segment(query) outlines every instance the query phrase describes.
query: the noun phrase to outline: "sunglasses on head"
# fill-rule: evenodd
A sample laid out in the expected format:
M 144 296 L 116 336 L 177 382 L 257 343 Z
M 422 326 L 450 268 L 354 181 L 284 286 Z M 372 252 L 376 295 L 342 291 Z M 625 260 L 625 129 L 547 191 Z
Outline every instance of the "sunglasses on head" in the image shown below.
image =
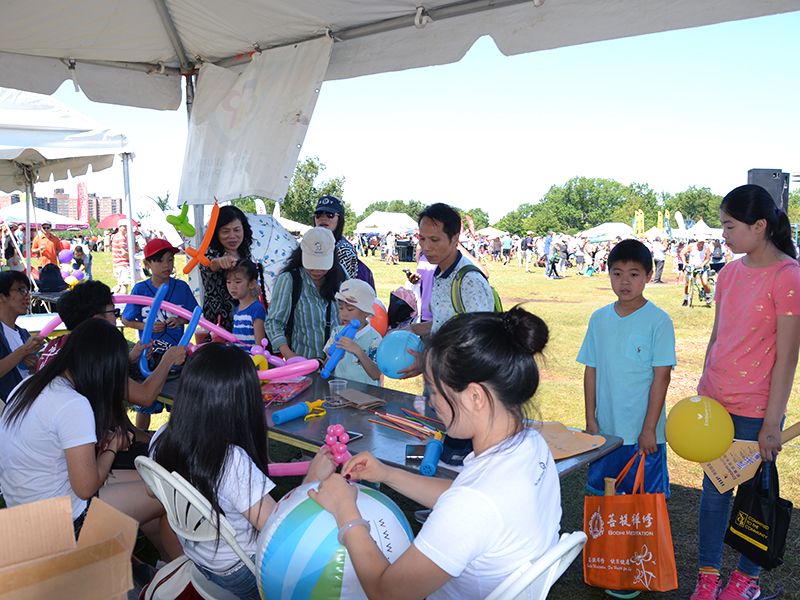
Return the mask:
M 320 210 L 315 212 L 314 215 L 315 218 L 320 218 L 325 217 L 329 219 L 331 219 L 338 215 L 338 213 L 336 213 L 325 211 Z

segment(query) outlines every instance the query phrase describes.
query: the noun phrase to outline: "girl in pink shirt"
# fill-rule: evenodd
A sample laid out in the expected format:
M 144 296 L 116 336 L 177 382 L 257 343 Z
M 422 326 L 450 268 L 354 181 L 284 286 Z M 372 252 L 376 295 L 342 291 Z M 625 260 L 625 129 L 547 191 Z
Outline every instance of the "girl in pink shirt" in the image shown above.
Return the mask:
M 734 423 L 736 439 L 757 440 L 763 460 L 772 462 L 781 449 L 781 429 L 792 385 L 800 347 L 800 272 L 787 215 L 776 207 L 769 193 L 758 185 L 744 185 L 733 190 L 723 199 L 720 209 L 723 236 L 732 252 L 745 256 L 726 265 L 719 274 L 715 298 L 717 302 L 715 320 L 706 354 L 704 370 L 697 393 L 716 399 L 729 411 Z M 759 595 L 758 579 L 760 567 L 742 555 L 726 587 L 722 589 L 720 574 L 724 535 L 729 521 L 732 490 L 721 495 L 709 478 L 704 476 L 699 519 L 699 579 L 691 600 L 716 599 L 720 600 L 753 599 Z

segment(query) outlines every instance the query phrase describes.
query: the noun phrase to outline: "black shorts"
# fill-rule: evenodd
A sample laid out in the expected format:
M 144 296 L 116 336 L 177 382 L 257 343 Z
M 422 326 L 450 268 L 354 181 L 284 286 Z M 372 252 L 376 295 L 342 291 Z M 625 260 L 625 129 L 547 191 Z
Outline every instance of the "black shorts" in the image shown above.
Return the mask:
M 512 249 L 503 249 L 502 252 L 504 256 L 510 256 L 511 250 Z
M 685 266 L 683 263 L 679 263 L 677 266 L 678 268 L 678 272 L 682 272 L 685 270 Z

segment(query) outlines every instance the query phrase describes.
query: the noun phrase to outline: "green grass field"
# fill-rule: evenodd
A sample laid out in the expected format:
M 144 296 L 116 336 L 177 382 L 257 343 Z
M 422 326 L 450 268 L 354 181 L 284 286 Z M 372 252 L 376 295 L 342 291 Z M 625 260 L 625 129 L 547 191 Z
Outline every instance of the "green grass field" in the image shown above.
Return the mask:
M 606 276 L 578 277 L 571 270 L 563 280 L 547 280 L 541 268 L 527 275 L 513 260 L 509 267 L 490 263 L 490 281 L 500 295 L 506 308 L 519 303 L 545 320 L 550 328 L 550 339 L 541 365 L 542 383 L 530 406 L 532 415 L 543 420 L 559 421 L 569 426 L 580 427 L 584 425 L 582 366 L 575 362 L 592 311 L 616 300 Z M 667 410 L 683 397 L 694 395 L 713 321 L 713 309 L 682 307 L 683 288 L 675 285 L 675 277 L 668 259 L 662 285 L 649 284 L 644 295 L 668 313 L 674 322 L 678 364 L 673 373 L 667 399 Z M 661 596 L 670 599 L 686 599 L 693 591 L 696 575 L 697 514 L 702 476 L 700 467 L 669 452 L 669 464 L 672 496 L 668 502 L 680 588 Z M 800 598 L 800 517 L 796 509 L 789 533 L 784 566 L 762 576 L 762 597 L 770 596 L 783 588 L 780 598 Z M 562 480 L 563 531 L 581 530 L 586 469 Z M 781 471 L 781 496 L 797 504 L 800 500 L 800 453 L 793 442 L 785 446 L 778 463 Z M 551 598 L 595 599 L 606 598 L 605 593 L 584 585 L 580 559 L 576 561 L 549 594 Z M 368 257 L 365 261 L 374 273 L 379 297 L 386 303 L 391 291 L 403 285 L 405 277 L 401 269 L 413 265 L 409 262 L 389 267 L 377 258 Z M 113 285 L 109 254 L 94 254 L 94 276 Z M 422 391 L 421 377 L 407 381 L 387 380 L 386 386 L 416 394 Z M 800 420 L 797 385 L 795 385 L 786 419 L 787 426 Z M 278 459 L 291 455 L 292 451 L 272 444 L 269 451 Z M 735 567 L 733 552 L 726 549 L 723 571 L 727 573 Z M 415 505 L 399 498 L 405 512 L 414 511 Z M 165 414 L 153 418 L 153 428 L 166 419 Z M 296 482 L 286 481 L 279 488 L 287 490 Z M 185 263 L 179 258 L 177 269 Z

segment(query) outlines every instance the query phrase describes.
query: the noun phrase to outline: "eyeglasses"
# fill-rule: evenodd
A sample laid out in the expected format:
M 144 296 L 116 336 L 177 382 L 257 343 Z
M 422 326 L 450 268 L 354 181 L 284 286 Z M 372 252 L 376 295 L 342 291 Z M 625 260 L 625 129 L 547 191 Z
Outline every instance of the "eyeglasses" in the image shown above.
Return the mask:
M 121 309 L 116 307 L 113 309 L 102 311 L 101 310 L 101 314 L 113 313 L 116 319 L 119 319 L 121 316 Z
M 47 225 L 43 225 L 40 227 L 44 230 L 50 230 L 51 228 L 51 226 Z
M 16 288 L 16 290 L 23 298 L 28 296 L 30 295 L 30 291 L 27 287 L 21 286 L 18 288 Z
M 320 218 L 324 217 L 330 219 L 334 218 L 334 217 L 338 216 L 338 213 L 334 213 L 326 211 L 317 211 L 313 214 L 315 218 Z

